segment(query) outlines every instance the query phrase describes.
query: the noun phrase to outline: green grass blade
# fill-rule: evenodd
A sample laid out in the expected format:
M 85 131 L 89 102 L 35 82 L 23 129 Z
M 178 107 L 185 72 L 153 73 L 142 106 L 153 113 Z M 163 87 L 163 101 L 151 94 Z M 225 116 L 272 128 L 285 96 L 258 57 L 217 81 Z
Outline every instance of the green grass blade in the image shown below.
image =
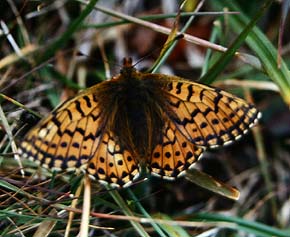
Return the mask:
M 247 25 L 244 25 L 244 27 L 238 29 L 243 29 L 242 31 L 232 44 L 228 49 L 220 58 L 201 79 L 201 81 L 207 84 L 211 84 L 219 74 L 223 71 L 226 66 L 232 59 L 236 52 L 244 42 L 247 36 L 249 35 L 253 28 L 261 17 L 265 14 L 266 10 L 268 9 L 272 2 L 272 0 L 268 0 L 261 9 Z M 225 4 L 219 3 L 224 6 Z
M 194 221 L 219 222 L 235 223 L 237 225 L 236 229 L 239 230 L 254 234 L 258 236 L 269 237 L 289 237 L 290 235 L 290 231 L 284 231 L 258 222 L 250 221 L 246 220 L 242 218 L 230 216 L 230 217 L 217 214 L 203 213 L 199 213 L 195 215 L 194 216 Z
M 132 189 L 128 189 L 127 191 L 134 202 L 134 203 L 145 217 L 149 219 L 152 219 L 152 222 L 150 223 L 155 230 L 157 234 L 158 233 L 160 237 L 167 237 L 158 224 L 154 222 L 154 221 L 150 215 L 141 204 L 135 195 L 131 190 Z
M 78 17 L 70 24 L 68 28 L 59 39 L 58 39 L 47 48 L 46 52 L 41 59 L 41 61 L 45 61 L 49 59 L 57 50 L 65 45 L 65 44 L 79 28 L 83 23 L 84 19 L 89 15 L 94 8 L 98 0 L 91 0 L 84 9 Z
M 164 223 L 160 223 L 162 224 L 159 224 L 162 229 L 167 233 L 167 236 L 174 237 L 181 237 L 179 236 L 186 237 L 190 237 L 189 233 L 186 231 L 184 227 L 177 225 L 171 225 Z M 159 214 L 155 216 L 156 218 L 164 220 L 168 220 L 172 221 L 171 217 L 167 215 L 163 214 Z
M 262 64 L 264 70 L 271 80 L 277 84 L 280 89 L 280 92 L 285 102 L 290 106 L 290 74 L 286 64 L 282 59 L 280 69 L 277 65 L 277 51 L 262 31 L 255 26 L 252 31 L 247 35 L 246 42 L 249 47 L 255 52 Z M 241 14 L 232 16 L 230 23 L 231 28 L 238 33 L 239 29 L 243 29 L 249 20 L 247 16 L 241 12 Z M 220 1 L 216 1 L 215 3 L 218 8 L 223 8 L 226 4 L 231 10 L 240 11 L 242 10 L 231 1 L 225 0 Z
M 121 209 L 124 214 L 128 216 L 134 216 L 132 212 L 126 203 L 118 192 L 117 190 L 110 190 L 111 189 L 110 186 L 106 186 L 108 191 L 109 189 L 110 191 L 109 192 L 112 197 Z M 130 221 L 131 224 L 140 236 L 149 237 L 149 235 L 145 230 L 141 224 L 135 221 L 131 220 Z
M 185 178 L 190 181 L 194 183 L 199 186 L 226 197 L 234 200 L 238 200 L 240 195 L 240 192 L 236 189 L 226 184 L 215 179 L 209 175 L 196 169 L 189 169 L 186 173 Z

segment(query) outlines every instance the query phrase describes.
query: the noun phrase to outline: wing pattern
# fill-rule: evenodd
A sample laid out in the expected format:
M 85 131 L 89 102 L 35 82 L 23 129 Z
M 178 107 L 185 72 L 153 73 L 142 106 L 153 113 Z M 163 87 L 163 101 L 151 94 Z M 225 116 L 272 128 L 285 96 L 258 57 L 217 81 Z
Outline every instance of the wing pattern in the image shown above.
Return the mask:
M 260 114 L 254 106 L 245 102 L 245 101 L 226 92 L 216 88 L 212 88 L 198 83 L 189 82 L 184 80 L 169 80 L 164 88 L 168 95 L 169 108 L 171 111 L 170 117 L 184 136 L 190 141 L 196 145 L 207 147 L 215 147 L 228 144 L 238 139 L 244 134 L 255 124 L 260 116 Z
M 189 168 L 202 156 L 203 148 L 199 147 L 188 141 L 184 135 L 178 130 L 173 122 L 168 120 L 165 124 L 162 133 L 162 137 L 160 142 L 153 151 L 148 165 L 150 172 L 155 175 L 168 179 L 173 179 L 184 174 L 185 170 Z
M 128 186 L 131 184 L 132 180 L 137 178 L 139 174 L 139 168 L 137 163 L 134 157 L 130 152 L 119 145 L 113 133 L 106 132 L 103 137 L 102 141 L 99 145 L 98 149 L 95 150 L 95 153 L 90 160 L 88 166 L 88 173 L 94 177 L 98 180 L 103 180 L 108 183 L 115 184 L 118 186 Z
M 97 179 L 103 180 L 115 184 L 122 185 L 131 181 L 139 172 L 135 161 L 127 150 L 116 143 L 113 136 L 103 132 L 105 124 L 102 120 L 101 112 L 97 100 L 93 94 L 88 94 L 79 96 L 72 100 L 67 101 L 53 112 L 35 128 L 31 130 L 19 146 L 19 153 L 24 157 L 39 162 L 43 167 L 59 170 L 73 170 L 79 168 L 83 170 L 88 169 L 89 174 Z

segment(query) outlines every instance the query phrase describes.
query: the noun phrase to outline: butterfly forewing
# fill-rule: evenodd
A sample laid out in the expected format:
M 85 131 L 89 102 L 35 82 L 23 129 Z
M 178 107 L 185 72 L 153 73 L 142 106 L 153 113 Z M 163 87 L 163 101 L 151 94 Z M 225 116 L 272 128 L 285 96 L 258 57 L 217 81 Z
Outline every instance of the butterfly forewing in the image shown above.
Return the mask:
M 243 100 L 217 88 L 213 88 L 197 83 L 187 81 L 181 78 L 175 77 L 163 76 L 162 80 L 164 84 L 163 90 L 167 91 L 167 98 L 169 106 L 169 110 L 173 111 L 170 117 L 184 136 L 193 143 L 200 146 L 210 147 L 214 147 L 227 144 L 239 138 L 245 133 L 256 123 L 260 115 L 256 108 L 252 105 L 247 103 Z
M 64 103 L 54 111 L 45 119 L 41 121 L 35 128 L 30 131 L 20 145 L 20 151 L 24 156 L 34 160 L 36 160 L 46 167 L 57 169 L 74 169 L 86 164 L 94 152 L 100 141 L 102 133 L 102 127 L 101 112 L 98 103 L 93 94 L 81 94 L 75 98 Z

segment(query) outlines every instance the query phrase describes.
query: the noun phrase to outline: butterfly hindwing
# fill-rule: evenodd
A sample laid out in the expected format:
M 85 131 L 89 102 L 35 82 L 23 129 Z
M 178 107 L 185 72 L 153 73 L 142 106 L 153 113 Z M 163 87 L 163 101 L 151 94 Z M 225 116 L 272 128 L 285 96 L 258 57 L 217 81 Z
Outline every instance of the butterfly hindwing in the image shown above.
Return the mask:
M 101 142 L 89 162 L 87 171 L 90 175 L 94 177 L 98 180 L 103 180 L 111 184 L 115 184 L 118 186 L 127 186 L 131 184 L 132 180 L 138 177 L 139 173 L 139 168 L 137 163 L 134 157 L 128 150 L 121 146 L 116 140 L 116 136 L 109 132 L 105 132 L 101 141 Z
M 169 179 L 173 179 L 183 174 L 185 170 L 186 170 L 200 158 L 203 152 L 203 148 L 199 147 L 188 141 L 184 135 L 177 129 L 175 125 L 172 121 L 168 120 L 165 124 L 162 132 L 162 136 L 159 144 L 154 148 L 148 165 L 151 173 L 158 176 Z

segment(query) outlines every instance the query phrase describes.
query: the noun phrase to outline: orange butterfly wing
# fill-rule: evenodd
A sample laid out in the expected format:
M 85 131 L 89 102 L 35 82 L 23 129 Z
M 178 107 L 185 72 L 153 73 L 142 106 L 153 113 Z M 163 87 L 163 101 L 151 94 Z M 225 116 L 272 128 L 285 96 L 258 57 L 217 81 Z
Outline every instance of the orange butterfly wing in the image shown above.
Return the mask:
M 210 87 L 199 83 L 191 82 L 175 76 L 169 76 L 161 74 L 143 74 L 142 79 L 153 82 L 160 81 L 156 85 L 160 86 L 160 96 L 163 96 L 166 101 L 164 108 L 164 121 L 166 121 L 162 133 L 162 139 L 156 146 L 153 151 L 148 163 L 149 169 L 155 175 L 171 179 L 181 175 L 202 156 L 203 151 L 207 147 L 215 147 L 228 144 L 238 139 L 252 127 L 257 121 L 260 116 L 260 114 L 254 106 L 235 96 L 219 89 Z
M 29 132 L 21 143 L 19 148 L 19 152 L 24 158 L 28 158 L 36 161 L 45 167 L 60 170 L 73 170 L 79 168 L 83 170 L 87 169 L 90 174 L 98 179 L 121 185 L 127 183 L 137 176 L 139 172 L 135 159 L 129 159 L 133 156 L 124 148 L 119 146 L 111 135 L 105 131 L 105 122 L 100 109 L 98 100 L 93 92 L 98 90 L 98 85 L 88 90 L 71 100 L 66 101 L 50 114 L 47 118 L 43 120 L 33 129 Z
M 196 145 L 206 147 L 215 147 L 228 144 L 238 139 L 244 134 L 257 122 L 261 115 L 254 106 L 235 96 L 219 89 L 210 87 L 202 84 L 188 81 L 178 77 L 158 74 L 154 74 L 154 80 L 160 80 L 168 102 L 167 114 L 174 123 L 179 131 L 190 141 Z M 146 74 L 146 78 L 152 81 L 152 75 Z
M 105 132 L 102 140 L 89 162 L 87 170 L 89 174 L 95 178 L 100 181 L 104 180 L 106 182 L 112 184 L 116 184 L 116 186 L 129 186 L 132 182 L 132 180 L 136 179 L 139 175 L 139 168 L 135 160 L 133 155 L 127 150 L 120 146 L 120 144 L 115 140 L 116 138 L 111 132 Z
M 177 128 L 175 124 L 171 121 L 167 119 L 168 121 L 166 122 L 162 132 L 162 137 L 160 142 L 153 150 L 152 155 L 149 160 L 148 164 L 149 170 L 152 174 L 168 179 L 174 179 L 184 174 L 185 170 L 189 169 L 202 155 L 204 149 L 195 145 L 187 140 L 187 139 Z

